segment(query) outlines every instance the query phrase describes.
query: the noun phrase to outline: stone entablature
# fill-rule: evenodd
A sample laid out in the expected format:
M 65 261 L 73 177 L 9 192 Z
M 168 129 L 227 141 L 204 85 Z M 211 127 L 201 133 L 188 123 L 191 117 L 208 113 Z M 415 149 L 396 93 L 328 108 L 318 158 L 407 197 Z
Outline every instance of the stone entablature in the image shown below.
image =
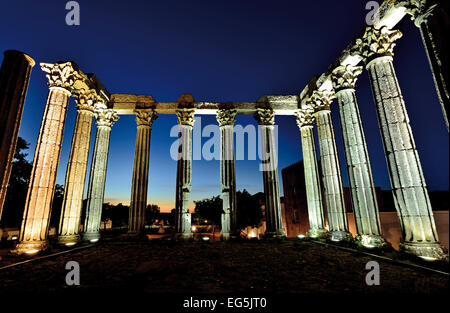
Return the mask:
M 152 102 L 152 106 L 158 114 L 176 114 L 177 108 L 190 106 L 196 109 L 195 110 L 196 114 L 201 114 L 216 115 L 218 110 L 224 107 L 232 107 L 236 109 L 237 114 L 254 114 L 261 105 L 261 103 L 268 107 L 273 109 L 276 115 L 294 115 L 296 110 L 299 108 L 299 97 L 295 95 L 264 95 L 256 102 L 200 102 L 196 101 L 192 102 L 188 101 L 166 102 Z M 144 98 L 153 97 L 146 95 L 120 94 L 112 94 L 110 99 L 109 108 L 113 109 L 120 115 L 124 115 L 135 114 L 134 111 L 143 100 Z

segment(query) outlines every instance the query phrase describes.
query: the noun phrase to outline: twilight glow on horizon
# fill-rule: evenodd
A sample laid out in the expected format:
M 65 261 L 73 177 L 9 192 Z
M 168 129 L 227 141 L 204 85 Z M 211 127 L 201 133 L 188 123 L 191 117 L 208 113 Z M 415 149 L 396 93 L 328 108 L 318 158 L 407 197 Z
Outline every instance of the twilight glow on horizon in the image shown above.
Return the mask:
M 262 94 L 299 94 L 312 76 L 323 71 L 323 65 L 333 61 L 348 40 L 348 36 L 359 31 L 364 24 L 365 3 L 357 4 L 353 0 L 339 1 L 327 1 L 327 10 L 322 10 L 323 2 L 277 1 L 166 1 L 159 3 L 144 1 L 115 2 L 107 1 L 79 1 L 81 8 L 81 25 L 70 27 L 65 24 L 65 1 L 50 0 L 35 2 L 19 0 L 2 5 L 11 11 L 0 22 L 0 50 L 15 49 L 29 54 L 37 62 L 75 61 L 85 73 L 95 73 L 110 93 L 149 94 L 157 101 L 176 101 L 181 93 L 191 93 L 197 101 L 256 101 Z M 449 150 L 448 135 L 418 29 L 411 23 L 400 22 L 399 28 L 407 39 L 398 42 L 395 52 L 395 66 L 407 107 L 426 181 L 430 190 L 448 190 Z M 164 212 L 175 207 L 176 162 L 170 155 L 170 147 L 176 139 L 170 136 L 170 130 L 177 122 L 175 115 L 160 115 L 153 125 L 151 136 L 148 203 L 158 204 Z M 135 116 L 122 116 L 112 129 L 104 202 L 129 204 L 130 198 L 136 130 Z M 373 170 L 375 185 L 387 189 L 391 188 L 373 100 L 367 73 L 363 73 L 358 82 L 357 94 Z M 29 142 L 28 159 L 32 161 L 48 90 L 45 75 L 36 64 L 32 73 L 19 135 Z M 277 116 L 280 190 L 283 195 L 281 169 L 302 159 L 300 134 L 294 116 Z M 194 201 L 220 194 L 219 161 L 194 160 L 192 169 L 191 209 Z M 263 181 L 258 160 L 236 160 L 236 188 L 254 193 L 263 191 Z M 76 114 L 75 103 L 71 98 L 69 107 L 56 183 L 63 185 L 70 149 Z M 338 112 L 333 109 L 333 119 L 344 184 L 348 183 Z M 236 125 L 256 125 L 253 116 L 237 115 Z M 201 115 L 201 125 L 218 124 L 214 116 Z M 93 126 L 89 163 L 89 169 L 94 145 L 95 131 Z M 330 31 L 338 22 L 340 31 L 330 36 Z M 209 139 L 202 137 L 202 144 Z

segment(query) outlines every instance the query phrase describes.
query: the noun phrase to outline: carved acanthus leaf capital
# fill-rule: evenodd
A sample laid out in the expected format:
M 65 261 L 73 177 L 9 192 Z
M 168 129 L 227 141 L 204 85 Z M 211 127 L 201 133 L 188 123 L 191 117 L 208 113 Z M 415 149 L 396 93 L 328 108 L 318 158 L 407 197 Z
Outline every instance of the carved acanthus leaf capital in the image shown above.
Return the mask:
M 295 112 L 297 125 L 300 128 L 307 126 L 313 126 L 314 124 L 314 119 L 315 119 L 313 114 L 314 112 L 313 108 L 309 106 L 305 106 L 304 108 L 300 109 Z
M 185 125 L 193 127 L 194 123 L 195 108 L 181 108 L 176 110 L 176 113 L 179 125 Z
M 257 108 L 255 113 L 254 116 L 257 121 L 259 125 L 274 125 L 275 119 L 275 114 L 272 108 Z
M 390 30 L 385 26 L 380 29 L 377 29 L 372 26 L 366 28 L 365 32 L 362 38 L 356 39 L 356 42 L 350 52 L 353 55 L 359 55 L 363 60 L 366 64 L 378 57 L 385 56 L 394 56 L 393 50 L 395 46 L 395 41 L 402 37 L 402 33 L 398 30 Z
M 361 73 L 363 68 L 360 66 L 353 66 L 348 64 L 346 65 L 340 65 L 334 69 L 331 75 L 331 79 L 335 92 L 346 89 L 354 89 L 356 84 L 356 80 Z
M 216 118 L 220 126 L 234 125 L 235 121 L 235 117 L 237 113 L 236 109 L 220 109 L 217 111 L 217 115 Z
M 41 63 L 41 68 L 43 72 L 47 73 L 46 75 L 48 82 L 49 87 L 58 87 L 66 89 L 71 92 L 74 84 L 76 80 L 81 78 L 80 74 L 74 69 L 71 62 L 67 62 L 63 63 L 57 63 L 53 64 L 49 63 Z
M 155 110 L 153 109 L 145 109 L 147 110 L 141 109 L 137 109 L 136 111 L 135 109 L 136 115 L 136 120 L 137 126 L 149 126 L 151 129 L 153 121 L 157 119 L 157 115 Z
M 335 98 L 335 94 L 334 91 L 328 90 L 315 90 L 310 98 L 308 102 L 308 106 L 309 104 L 315 112 L 326 110 L 330 111 L 331 104 L 334 98 Z
M 405 12 L 411 15 L 411 20 L 414 21 L 416 26 L 420 26 L 420 24 L 427 20 L 427 18 L 433 15 L 438 5 L 435 1 L 425 0 L 406 0 L 404 1 L 400 1 L 396 6 L 401 6 L 405 8 Z
M 85 91 L 87 90 L 81 89 L 83 90 L 75 90 L 71 93 L 75 96 L 75 100 L 76 104 L 78 110 L 83 110 L 87 111 L 94 112 L 97 102 L 99 102 L 99 97 L 96 92 L 96 91 L 92 89 Z
M 112 127 L 115 122 L 119 119 L 119 117 L 116 111 L 109 109 L 96 109 L 94 113 L 96 118 L 97 126 L 99 127 L 101 126 Z

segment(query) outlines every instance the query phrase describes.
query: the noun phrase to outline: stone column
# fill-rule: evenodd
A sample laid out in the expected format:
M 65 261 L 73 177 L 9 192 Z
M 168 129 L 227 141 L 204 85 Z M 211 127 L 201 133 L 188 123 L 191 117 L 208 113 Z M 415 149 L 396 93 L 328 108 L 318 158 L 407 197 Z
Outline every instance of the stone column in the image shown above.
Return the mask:
M 324 215 L 321 187 L 319 173 L 313 128 L 314 122 L 313 111 L 311 107 L 306 108 L 306 107 L 296 112 L 297 124 L 301 130 L 303 162 L 306 190 L 308 213 L 310 229 L 307 234 L 308 237 L 315 238 L 323 237 L 326 235 Z
M 150 149 L 150 142 L 152 126 L 153 121 L 157 118 L 156 111 L 153 109 L 137 109 L 136 113 L 137 131 L 133 172 L 129 218 L 129 233 L 138 234 L 144 232 L 145 218 L 145 211 L 147 204 L 148 180 Z
M 450 45 L 448 39 L 450 35 L 450 2 L 447 0 L 410 0 L 406 6 L 407 12 L 411 14 L 415 24 L 420 30 L 421 35 L 428 58 L 437 92 L 442 108 L 447 128 L 449 128 L 449 123 L 448 118 L 450 102 Z
M 79 232 L 81 214 L 88 160 L 92 126 L 94 106 L 97 102 L 97 93 L 93 90 L 85 91 L 76 92 L 77 115 L 69 160 L 66 173 L 65 189 L 58 234 L 58 243 L 68 245 L 76 244 L 80 239 Z
M 48 248 L 47 236 L 48 232 L 51 207 L 56 181 L 57 171 L 59 160 L 67 108 L 67 106 L 73 85 L 79 75 L 74 69 L 71 62 L 53 64 L 41 63 L 42 70 L 47 73 L 47 78 L 49 82 L 49 92 L 37 143 L 34 158 L 33 165 L 20 233 L 19 243 L 13 252 L 19 254 L 25 253 L 32 254 Z
M 84 232 L 81 238 L 85 241 L 89 241 L 94 242 L 100 240 L 100 229 L 102 208 L 104 199 L 104 194 L 107 166 L 111 128 L 118 119 L 117 113 L 110 109 L 102 108 L 94 111 L 97 121 L 97 132 L 96 136 L 92 162 L 91 166 L 89 183 L 88 187 L 86 217 L 84 224 Z
M 445 253 L 439 243 L 432 210 L 422 169 L 409 122 L 409 119 L 398 81 L 393 66 L 393 49 L 396 41 L 402 34 L 398 31 L 384 28 L 380 30 L 368 27 L 362 38 L 357 40 L 352 53 L 362 57 L 368 70 L 375 101 L 391 182 L 395 204 L 399 217 L 402 231 L 401 250 L 428 260 L 445 258 Z
M 317 125 L 322 172 L 324 185 L 328 219 L 330 235 L 329 236 L 332 241 L 347 241 L 352 239 L 351 235 L 348 231 L 348 225 L 344 198 L 342 178 L 338 156 L 334 131 L 331 114 L 330 105 L 334 97 L 334 93 L 330 91 L 324 90 L 322 91 L 315 91 L 311 97 L 310 102 L 315 112 L 315 116 Z
M 236 190 L 235 164 L 234 141 L 234 137 L 233 126 L 235 122 L 236 109 L 220 109 L 217 113 L 217 120 L 220 127 L 221 151 L 220 168 L 221 188 L 223 204 L 223 208 L 221 228 L 221 238 L 226 240 L 230 238 L 230 236 L 236 237 L 240 234 L 237 233 L 237 213 Z
M 266 225 L 265 238 L 284 238 L 285 234 L 282 227 L 281 212 L 280 196 L 277 163 L 277 153 L 275 144 L 274 129 L 274 121 L 275 115 L 272 109 L 258 108 L 255 114 L 255 118 L 259 125 L 261 138 L 262 166 L 264 187 L 265 199 L 265 213 Z
M 179 149 L 177 165 L 176 199 L 176 218 L 175 239 L 187 239 L 192 238 L 191 225 L 191 215 L 188 208 L 191 188 L 192 166 L 192 131 L 194 123 L 195 108 L 179 108 L 176 113 L 178 118 L 179 132 Z
M 386 243 L 381 236 L 381 226 L 378 205 L 366 141 L 355 93 L 355 86 L 357 77 L 362 71 L 362 67 L 354 67 L 350 65 L 340 66 L 335 68 L 332 73 L 331 78 L 338 102 L 343 139 L 350 186 L 357 233 L 356 241 L 368 248 L 377 247 L 381 247 Z
M 4 51 L 4 56 L 0 71 L 0 185 L 0 220 L 5 199 L 13 162 L 23 110 L 25 100 L 32 68 L 36 62 L 29 56 L 21 52 L 13 50 Z

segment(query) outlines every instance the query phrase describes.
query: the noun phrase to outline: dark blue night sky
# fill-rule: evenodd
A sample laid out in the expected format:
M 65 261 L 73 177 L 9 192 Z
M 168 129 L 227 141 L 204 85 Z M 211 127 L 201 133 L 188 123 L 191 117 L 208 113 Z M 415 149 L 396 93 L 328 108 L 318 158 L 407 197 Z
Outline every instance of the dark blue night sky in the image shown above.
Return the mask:
M 69 26 L 65 25 L 65 1 L 0 0 L 0 51 L 14 49 L 29 53 L 38 63 L 74 60 L 85 73 L 95 73 L 111 93 L 151 94 L 158 101 L 176 101 L 181 93 L 192 93 L 197 101 L 256 101 L 262 94 L 299 94 L 313 75 L 322 73 L 364 25 L 366 16 L 365 1 L 352 0 L 294 1 L 215 0 L 143 1 L 80 0 L 81 12 L 81 26 Z M 449 148 L 448 137 L 425 52 L 418 30 L 407 17 L 398 27 L 405 34 L 398 42 L 395 51 L 394 63 L 408 111 L 427 183 L 431 190 L 449 189 Z M 176 122 L 175 116 L 164 115 L 154 122 L 151 145 L 149 195 L 149 202 L 158 204 L 164 209 L 174 208 L 176 164 L 169 156 L 169 149 L 174 140 L 169 135 L 169 130 Z M 136 129 L 133 116 L 123 116 L 112 129 L 110 154 L 105 196 L 106 201 L 129 203 Z M 358 81 L 357 95 L 365 129 L 376 185 L 389 190 L 389 179 L 377 121 L 375 107 L 366 71 Z M 44 73 L 36 66 L 33 70 L 20 131 L 20 135 L 31 143 L 28 158 L 32 159 L 48 90 Z M 277 117 L 276 121 L 279 126 L 279 170 L 302 159 L 300 134 L 293 117 Z M 192 201 L 219 194 L 219 161 L 203 161 L 193 162 Z M 258 169 L 259 161 L 236 161 L 238 190 L 245 188 L 252 192 L 262 191 L 262 174 Z M 63 184 L 76 113 L 72 99 L 66 125 L 57 183 Z M 347 177 L 337 107 L 334 105 L 333 116 L 344 181 L 347 185 Z M 254 123 L 252 116 L 239 116 L 236 124 Z M 213 116 L 202 116 L 202 126 L 216 122 Z

